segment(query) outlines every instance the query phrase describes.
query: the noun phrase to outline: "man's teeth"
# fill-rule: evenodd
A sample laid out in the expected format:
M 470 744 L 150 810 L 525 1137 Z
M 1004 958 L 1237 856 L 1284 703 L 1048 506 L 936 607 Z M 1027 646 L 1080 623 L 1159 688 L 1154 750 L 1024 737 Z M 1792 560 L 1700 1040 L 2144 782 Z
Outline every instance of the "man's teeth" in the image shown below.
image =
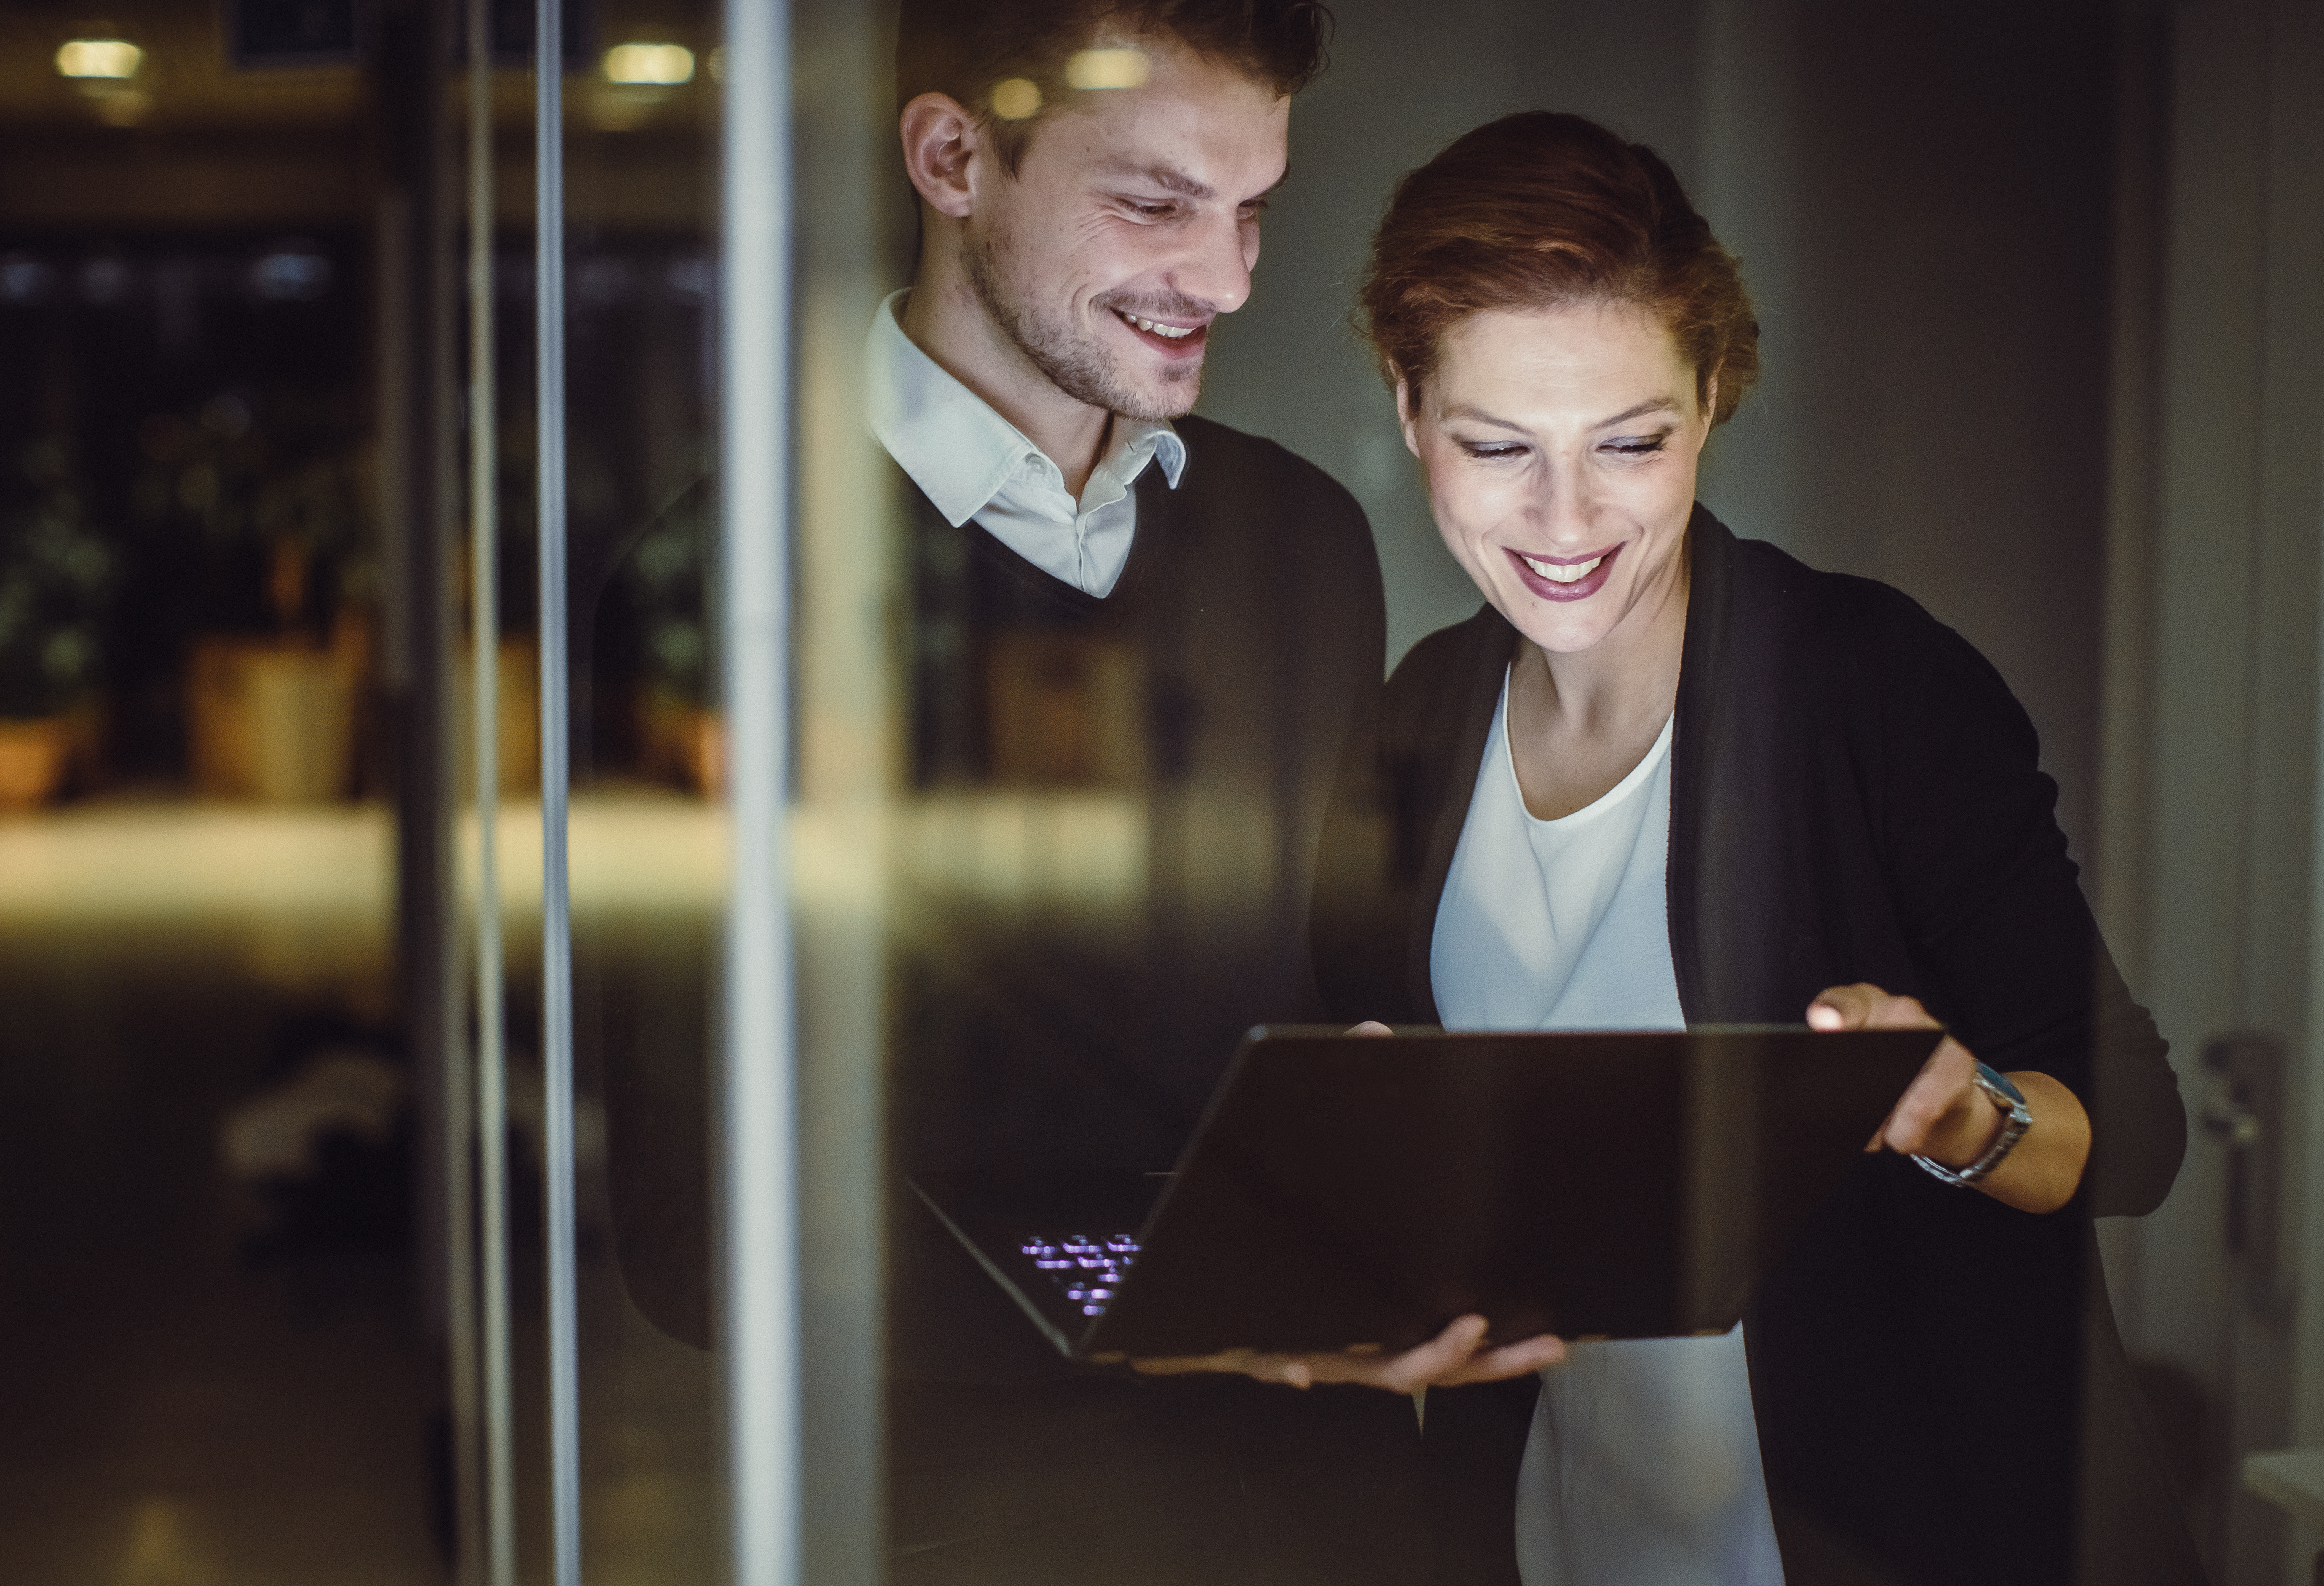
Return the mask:
M 1595 570 L 1605 560 L 1602 555 L 1583 563 L 1563 566 L 1527 557 L 1522 557 L 1528 567 L 1539 576 L 1553 582 L 1564 583 L 1578 582 Z
M 1140 330 L 1169 339 L 1177 339 L 1192 335 L 1195 327 L 1178 327 L 1163 325 L 1122 310 L 1115 310 L 1120 316 Z

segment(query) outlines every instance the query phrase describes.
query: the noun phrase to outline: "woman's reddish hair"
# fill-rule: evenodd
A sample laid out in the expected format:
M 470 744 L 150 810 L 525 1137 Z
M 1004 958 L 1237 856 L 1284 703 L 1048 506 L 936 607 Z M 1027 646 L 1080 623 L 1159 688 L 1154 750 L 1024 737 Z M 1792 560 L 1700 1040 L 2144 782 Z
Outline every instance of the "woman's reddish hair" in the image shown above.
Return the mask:
M 1362 324 L 1387 377 L 1419 391 L 1432 373 L 1444 335 L 1471 313 L 1602 302 L 1630 304 L 1661 319 L 1696 374 L 1700 397 L 1717 381 L 1713 424 L 1729 418 L 1758 372 L 1757 323 L 1735 261 L 1692 207 L 1669 166 L 1652 151 L 1579 115 L 1530 111 L 1504 117 L 1466 134 L 1400 182 L 1377 230 L 1359 300 Z

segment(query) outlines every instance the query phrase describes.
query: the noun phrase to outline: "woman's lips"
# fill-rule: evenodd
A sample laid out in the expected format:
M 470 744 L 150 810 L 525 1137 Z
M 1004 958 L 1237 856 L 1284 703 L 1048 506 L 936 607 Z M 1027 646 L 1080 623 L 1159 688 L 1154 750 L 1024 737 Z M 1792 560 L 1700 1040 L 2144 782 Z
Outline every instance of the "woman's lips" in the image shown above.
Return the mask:
M 1604 586 L 1621 547 L 1619 543 L 1605 550 L 1579 558 L 1528 557 L 1513 549 L 1506 551 L 1520 580 L 1530 592 L 1545 600 L 1569 602 L 1586 599 Z M 1536 564 L 1566 572 L 1578 567 L 1588 567 L 1581 576 L 1569 581 L 1551 577 L 1537 569 Z

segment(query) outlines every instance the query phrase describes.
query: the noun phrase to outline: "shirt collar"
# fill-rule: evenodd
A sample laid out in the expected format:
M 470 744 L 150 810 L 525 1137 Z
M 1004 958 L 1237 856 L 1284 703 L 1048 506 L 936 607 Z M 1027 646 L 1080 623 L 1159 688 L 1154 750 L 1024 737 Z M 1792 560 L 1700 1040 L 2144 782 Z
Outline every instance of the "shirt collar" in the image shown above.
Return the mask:
M 1030 440 L 912 342 L 900 328 L 898 313 L 908 290 L 892 293 L 876 310 L 865 346 L 865 418 L 875 437 L 949 523 L 959 527 L 984 507 L 1030 461 L 1055 475 L 1055 466 Z M 1100 466 L 1115 472 L 1126 488 L 1151 458 L 1158 460 L 1169 486 L 1177 487 L 1187 453 L 1183 440 L 1167 423 L 1115 417 L 1111 447 Z

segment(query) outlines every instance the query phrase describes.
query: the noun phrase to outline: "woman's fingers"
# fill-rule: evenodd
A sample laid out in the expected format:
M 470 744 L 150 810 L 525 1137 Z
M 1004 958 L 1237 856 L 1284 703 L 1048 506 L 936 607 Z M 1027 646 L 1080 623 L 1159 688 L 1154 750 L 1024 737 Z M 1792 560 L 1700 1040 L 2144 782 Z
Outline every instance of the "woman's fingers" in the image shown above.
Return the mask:
M 1482 1347 L 1488 1326 L 1484 1318 L 1473 1314 L 1456 1319 L 1434 1339 L 1393 1357 L 1363 1349 L 1298 1354 L 1238 1349 L 1201 1356 L 1139 1359 L 1130 1362 L 1138 1371 L 1157 1375 L 1214 1372 L 1234 1373 L 1304 1388 L 1319 1382 L 1360 1384 L 1406 1394 L 1425 1386 L 1451 1386 L 1514 1378 L 1563 1359 L 1566 1348 L 1562 1340 L 1547 1334 L 1489 1350 Z
M 1905 1154 L 1928 1154 L 1932 1141 L 1953 1142 L 1953 1137 L 1974 1126 L 1978 1117 L 1969 1103 L 1975 1093 L 1972 1080 L 1976 1058 L 1949 1036 L 1941 1041 L 1864 1148 L 1868 1152 L 1886 1148 Z M 1889 993 L 1878 986 L 1862 982 L 1826 989 L 1812 1000 L 1806 1012 L 1806 1022 L 1820 1032 L 1877 1028 L 1941 1028 L 1916 999 Z
M 1891 1149 L 1906 1154 L 1932 1154 L 1929 1148 L 1942 1138 L 1947 1145 L 1959 1126 L 1974 1116 L 1972 1103 L 1979 1097 L 1972 1081 L 1976 1064 L 1972 1054 L 1949 1036 L 1941 1041 L 1884 1121 L 1879 1139 Z
M 1865 983 L 1827 988 L 1810 1003 L 1804 1020 L 1820 1032 L 1867 1028 L 1941 1028 L 1914 998 L 1890 994 L 1879 987 Z

